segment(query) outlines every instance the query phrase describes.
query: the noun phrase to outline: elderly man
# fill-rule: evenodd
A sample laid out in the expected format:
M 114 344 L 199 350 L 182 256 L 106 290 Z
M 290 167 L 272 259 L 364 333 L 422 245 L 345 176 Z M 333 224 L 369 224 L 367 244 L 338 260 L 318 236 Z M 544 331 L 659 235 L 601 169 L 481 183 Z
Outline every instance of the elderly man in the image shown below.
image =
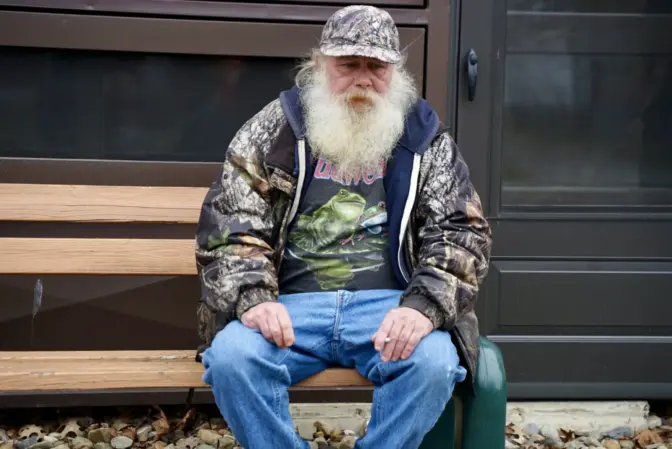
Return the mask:
M 296 434 L 289 411 L 288 387 L 333 365 L 355 368 L 375 386 L 369 428 L 356 447 L 362 449 L 416 449 L 450 400 L 455 384 L 473 378 L 478 356 L 478 331 L 474 305 L 480 284 L 488 270 L 491 235 L 465 164 L 450 136 L 441 129 L 436 113 L 418 95 L 412 79 L 403 67 L 397 28 L 389 14 L 372 6 L 350 6 L 337 11 L 325 25 L 319 47 L 301 67 L 294 88 L 284 92 L 243 125 L 229 145 L 223 167 L 204 200 L 198 228 L 196 254 L 202 289 L 198 312 L 200 333 L 209 347 L 203 352 L 204 381 L 212 386 L 217 405 L 239 442 L 247 449 L 305 448 L 309 445 Z

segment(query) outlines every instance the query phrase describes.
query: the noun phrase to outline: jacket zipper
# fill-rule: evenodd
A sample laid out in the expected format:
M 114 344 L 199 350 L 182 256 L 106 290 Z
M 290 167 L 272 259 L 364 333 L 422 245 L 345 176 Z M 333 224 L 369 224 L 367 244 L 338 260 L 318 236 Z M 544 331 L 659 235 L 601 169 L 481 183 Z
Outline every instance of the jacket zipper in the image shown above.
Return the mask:
M 415 200 L 417 193 L 417 184 L 419 175 L 421 155 L 417 154 L 414 154 L 413 165 L 412 169 L 408 196 L 405 204 L 400 227 L 398 252 L 397 257 L 397 262 L 399 266 L 401 274 L 406 282 L 410 282 L 410 277 L 406 271 L 406 266 L 403 257 L 403 252 L 406 230 Z
M 283 245 L 279 252 L 276 261 L 276 275 L 279 274 L 281 263 L 284 257 L 289 226 L 296 215 L 299 205 L 303 184 L 305 180 L 305 141 L 301 138 L 298 142 L 299 150 L 299 171 L 294 193 L 294 198 L 290 200 L 292 203 L 284 218 L 283 228 L 279 231 L 281 231 Z

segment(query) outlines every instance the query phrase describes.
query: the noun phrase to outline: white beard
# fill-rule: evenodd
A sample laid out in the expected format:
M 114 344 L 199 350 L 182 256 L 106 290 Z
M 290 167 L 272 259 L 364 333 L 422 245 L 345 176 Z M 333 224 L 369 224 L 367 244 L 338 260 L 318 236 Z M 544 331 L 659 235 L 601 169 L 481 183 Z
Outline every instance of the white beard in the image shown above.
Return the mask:
M 350 105 L 353 95 L 333 95 L 328 87 L 326 75 L 323 70 L 315 69 L 309 76 L 303 88 L 301 100 L 305 111 L 306 133 L 314 158 L 323 157 L 339 167 L 343 173 L 354 173 L 376 168 L 389 159 L 396 144 L 404 130 L 406 114 L 417 99 L 417 94 L 411 77 L 401 69 L 394 69 L 388 91 L 384 96 L 371 91 L 355 95 L 360 99 L 368 100 L 372 106 L 359 110 Z

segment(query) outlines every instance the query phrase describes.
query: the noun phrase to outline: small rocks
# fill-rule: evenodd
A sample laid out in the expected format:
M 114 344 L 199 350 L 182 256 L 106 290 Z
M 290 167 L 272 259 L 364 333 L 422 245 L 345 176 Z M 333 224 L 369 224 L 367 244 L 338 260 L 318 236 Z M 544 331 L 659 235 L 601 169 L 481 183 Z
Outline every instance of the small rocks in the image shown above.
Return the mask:
M 355 446 L 357 438 L 355 436 L 349 435 L 345 435 L 341 440 L 338 449 L 353 449 Z
M 136 433 L 136 437 L 139 442 L 144 442 L 148 441 L 150 433 L 152 432 L 152 428 L 149 424 L 139 428 Z
M 24 440 L 31 437 L 42 437 L 44 434 L 42 427 L 32 424 L 23 426 L 23 427 L 19 429 L 18 435 L 20 440 Z
M 220 435 L 218 432 L 208 429 L 203 428 L 198 431 L 197 435 L 198 439 L 205 443 L 205 444 L 217 447 L 218 440 L 220 439 Z M 207 449 L 206 447 L 201 449 Z
M 617 440 L 605 440 L 602 442 L 602 446 L 606 449 L 622 449 L 622 447 Z
M 217 414 L 200 412 L 193 409 L 184 414 L 184 409 L 166 415 L 159 407 L 138 407 L 132 412 L 102 415 L 95 419 L 89 417 L 71 418 L 59 418 L 54 421 L 39 421 L 40 411 L 20 426 L 8 427 L 0 418 L 0 449 L 242 449 L 231 432 L 223 418 Z M 560 428 L 532 423 L 507 424 L 504 448 L 509 449 L 672 449 L 672 419 L 651 416 L 645 428 L 636 430 L 627 425 L 604 432 Z M 328 422 L 316 419 L 313 424 L 301 422 L 297 429 L 311 449 L 354 449 L 358 439 L 365 435 L 369 420 L 362 416 L 359 422 L 348 421 L 347 428 L 341 428 L 344 422 Z
M 82 437 L 76 437 L 71 441 L 70 445 L 72 449 L 88 449 L 93 447 L 93 442 L 90 440 L 86 438 Z
M 236 441 L 234 437 L 229 434 L 225 434 L 220 437 L 218 447 L 220 449 L 233 449 L 236 445 Z
M 546 425 L 539 427 L 533 423 L 528 423 L 522 428 L 512 423 L 507 424 L 505 448 L 510 449 L 613 449 L 672 449 L 672 426 L 667 426 L 664 419 L 660 419 L 653 416 L 648 419 L 648 428 L 641 429 L 635 432 L 632 427 L 623 426 L 612 429 L 606 432 L 589 431 L 585 430 L 581 431 L 568 429 L 555 429 L 551 426 Z
M 618 427 L 609 431 L 605 434 L 608 438 L 617 440 L 624 439 L 632 438 L 634 435 L 633 429 L 629 427 Z
M 30 448 L 28 449 L 52 449 L 54 445 L 54 443 L 49 441 L 42 441 L 30 446 Z
M 94 444 L 93 449 L 113 449 L 113 448 L 109 443 L 103 442 L 99 442 Z
M 110 442 L 114 436 L 114 432 L 112 428 L 104 427 L 100 427 L 102 428 L 98 428 L 88 431 L 88 439 L 95 443 L 110 443 Z
M 79 437 L 83 436 L 83 432 L 82 432 L 80 424 L 74 419 L 70 419 L 65 422 L 59 429 L 59 437 L 62 439 Z
M 14 447 L 17 449 L 28 449 L 38 443 L 38 437 L 36 436 L 33 436 L 26 438 L 15 441 L 15 443 Z
M 653 415 L 652 415 L 647 418 L 647 420 L 649 429 L 653 429 L 659 427 L 663 424 L 661 418 L 657 416 Z
M 601 443 L 595 438 L 588 436 L 584 436 L 577 439 L 589 447 L 602 447 Z
M 178 449 L 195 449 L 199 444 L 200 443 L 197 437 L 193 437 L 183 438 L 179 439 L 175 444 Z
M 560 438 L 558 430 L 553 427 L 547 425 L 543 425 L 539 431 L 539 433 L 543 438 L 545 445 L 553 447 L 558 447 L 562 445 L 562 442 Z
M 133 439 L 129 437 L 122 435 L 121 436 L 117 436 L 112 439 L 110 443 L 113 448 L 116 449 L 126 449 L 132 446 L 133 444 Z
M 317 437 L 312 441 L 313 445 L 317 447 L 319 449 L 328 449 L 329 445 L 324 437 Z

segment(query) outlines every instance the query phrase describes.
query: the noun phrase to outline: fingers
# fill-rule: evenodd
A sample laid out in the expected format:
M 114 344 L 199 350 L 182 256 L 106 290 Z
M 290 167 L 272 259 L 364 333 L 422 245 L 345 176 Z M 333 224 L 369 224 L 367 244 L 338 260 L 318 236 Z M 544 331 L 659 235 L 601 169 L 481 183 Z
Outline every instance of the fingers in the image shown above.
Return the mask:
M 406 351 L 412 337 L 415 333 L 415 329 L 416 325 L 415 321 L 407 321 L 402 330 L 400 336 L 395 345 L 391 356 L 391 360 L 396 361 L 400 359 L 402 355 L 402 353 Z M 409 356 L 412 351 L 412 349 L 409 353 Z
M 415 310 L 403 307 L 389 311 L 378 330 L 372 337 L 376 351 L 381 352 L 381 358 L 382 362 L 404 360 L 411 356 L 416 347 L 423 337 L 430 333 L 433 328 L 431 321 L 419 312 Z
M 388 343 L 386 343 L 381 355 L 382 362 L 385 362 L 391 360 L 393 352 L 399 342 L 400 336 L 405 326 L 404 320 L 394 320 L 392 325 L 387 335 L 391 341 Z
M 410 336 L 401 354 L 401 359 L 406 360 L 412 353 L 424 335 L 423 333 L 416 329 Z
M 283 347 L 288 347 L 294 345 L 295 340 L 292 323 L 286 308 L 283 307 L 280 312 L 276 315 L 277 321 L 283 336 Z
M 374 347 L 376 351 L 380 352 L 384 349 L 386 336 L 387 337 L 394 320 L 393 315 L 392 317 L 389 313 L 384 319 L 374 337 Z
M 275 343 L 279 348 L 284 348 L 284 337 L 282 332 L 277 314 L 278 313 L 272 313 L 267 314 L 265 318 L 272 338 L 268 341 Z
M 270 342 L 273 343 L 274 341 L 273 337 L 272 332 L 269 327 L 267 318 L 264 314 L 260 316 L 253 320 L 254 328 L 259 329 L 264 337 Z
M 295 343 L 295 338 L 291 319 L 285 306 L 278 303 L 263 303 L 251 309 L 241 317 L 241 322 L 246 326 L 254 329 L 258 329 L 267 340 L 281 348 L 285 348 L 291 346 Z

